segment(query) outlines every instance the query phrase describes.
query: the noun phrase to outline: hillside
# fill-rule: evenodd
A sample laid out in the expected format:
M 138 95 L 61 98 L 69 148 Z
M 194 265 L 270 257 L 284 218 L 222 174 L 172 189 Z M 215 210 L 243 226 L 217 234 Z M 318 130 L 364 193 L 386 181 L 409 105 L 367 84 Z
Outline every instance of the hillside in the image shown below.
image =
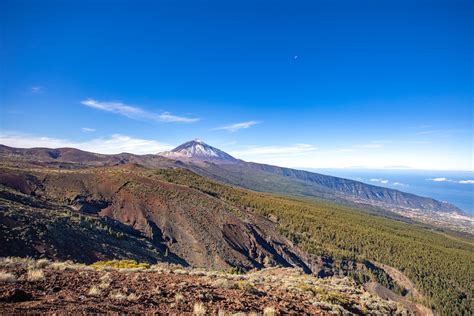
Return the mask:
M 19 164 L 45 166 L 54 166 L 62 168 L 75 168 L 89 166 L 110 166 L 133 163 L 152 168 L 183 168 L 219 182 L 257 191 L 304 197 L 317 200 L 326 200 L 395 218 L 402 216 L 406 219 L 410 218 L 417 221 L 473 234 L 474 230 L 474 218 L 464 213 L 456 207 L 448 203 L 395 190 L 371 185 L 351 180 L 304 171 L 242 161 L 233 157 L 222 151 L 199 140 L 194 140 L 181 145 L 171 151 L 153 155 L 134 155 L 125 153 L 113 155 L 105 155 L 86 152 L 71 148 L 50 149 L 46 148 L 18 149 L 0 145 L 0 156 L 5 163 L 18 166 Z
M 4 189 L 2 207 L 5 208 L 4 217 L 19 210 L 17 204 L 27 204 L 37 207 L 28 201 L 48 203 L 40 208 L 45 211 L 49 208 L 56 215 L 59 209 L 68 208 L 71 212 L 103 218 L 108 218 L 128 226 L 144 235 L 153 246 L 153 250 L 159 252 L 154 261 L 165 255 L 174 256 L 184 265 L 202 266 L 220 269 L 238 266 L 247 269 L 263 266 L 264 260 L 285 266 L 300 266 L 308 270 L 298 257 L 299 250 L 274 231 L 274 225 L 268 220 L 237 205 L 218 199 L 210 194 L 196 190 L 191 187 L 165 182 L 152 171 L 131 165 L 118 167 L 96 168 L 76 170 L 41 169 L 22 170 L 6 169 L 0 170 L 0 183 L 15 192 L 10 194 Z M 45 231 L 51 242 L 42 242 L 37 232 L 33 232 L 34 242 L 24 241 L 19 247 L 6 249 L 7 252 L 12 251 L 24 253 L 4 253 L 3 255 L 39 255 L 33 242 L 42 243 L 43 252 L 57 259 L 69 259 L 61 256 L 55 257 L 51 253 L 58 239 L 51 236 L 51 232 Z M 90 263 L 102 258 L 93 256 L 97 251 L 90 244 L 86 244 L 89 249 L 81 251 L 83 257 L 90 252 L 91 259 L 85 261 Z M 24 217 L 35 212 L 29 206 L 28 211 L 18 215 Z M 6 232 L 13 231 L 15 224 L 11 224 Z M 4 225 L 9 225 L 12 221 L 6 221 Z M 80 225 L 86 219 L 79 219 Z M 14 241 L 21 244 L 22 239 Z
M 360 287 L 348 278 L 334 277 L 323 279 L 308 275 L 297 269 L 283 268 L 270 268 L 243 274 L 230 273 L 197 269 L 184 269 L 178 266 L 136 264 L 132 262 L 102 262 L 89 266 L 64 262 L 50 262 L 44 259 L 36 261 L 13 258 L 0 261 L 0 268 L 4 271 L 0 276 L 0 312 L 5 313 L 87 313 L 152 314 L 209 315 L 235 315 L 236 313 L 252 315 L 271 315 L 292 313 L 318 315 L 326 315 L 330 313 L 381 314 L 406 315 L 408 311 L 416 311 L 418 307 L 413 304 L 403 304 L 385 300 Z
M 22 256 L 45 257 L 57 260 L 71 259 L 87 263 L 107 259 L 134 259 L 153 263 L 162 261 L 218 269 L 240 268 L 244 270 L 276 265 L 301 268 L 320 276 L 343 275 L 352 276 L 360 285 L 373 280 L 400 294 L 406 292 L 387 272 L 374 266 L 370 261 L 377 262 L 393 267 L 404 273 L 424 296 L 423 302 L 443 314 L 470 310 L 470 293 L 469 272 L 474 252 L 472 240 L 436 232 L 432 228 L 393 220 L 328 202 L 317 202 L 237 189 L 217 183 L 180 168 L 146 168 L 135 165 L 119 165 L 111 167 L 65 168 L 49 168 L 23 165 L 19 168 L 8 163 L 1 168 L 0 178 L 2 186 L 0 223 L 2 227 L 1 256 Z M 84 240 L 76 251 L 71 251 L 65 236 L 70 236 L 71 240 Z

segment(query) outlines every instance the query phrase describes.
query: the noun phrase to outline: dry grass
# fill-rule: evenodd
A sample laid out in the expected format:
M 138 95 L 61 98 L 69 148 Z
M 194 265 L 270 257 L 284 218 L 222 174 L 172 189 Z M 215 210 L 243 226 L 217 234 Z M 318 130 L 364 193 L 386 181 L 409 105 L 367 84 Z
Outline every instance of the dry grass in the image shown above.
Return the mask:
M 11 273 L 0 271 L 0 282 L 3 283 L 8 283 L 15 282 L 17 279 L 15 275 Z
M 323 301 L 330 302 L 336 304 L 345 305 L 349 303 L 349 301 L 345 296 L 340 293 L 333 291 L 330 292 L 322 295 L 321 298 Z
M 119 291 L 115 291 L 110 294 L 110 298 L 114 300 L 121 301 L 126 300 L 128 297 L 124 294 Z
M 109 274 L 107 273 L 108 274 L 104 274 L 99 280 L 102 282 L 99 284 L 99 288 L 101 289 L 105 289 L 109 288 L 111 283 L 112 283 L 112 280 Z
M 238 281 L 236 284 L 237 288 L 241 290 L 246 292 L 253 293 L 257 291 L 257 290 L 254 284 L 250 282 L 241 280 L 243 281 Z
M 182 294 L 178 292 L 178 293 L 175 294 L 175 302 L 177 303 L 181 302 L 184 298 L 183 294 Z
M 45 268 L 50 265 L 50 261 L 47 259 L 40 259 L 36 261 L 35 266 L 38 270 L 39 269 Z
M 44 274 L 43 270 L 39 269 L 31 269 L 33 270 L 28 270 L 27 275 L 27 280 L 31 282 L 36 282 L 44 280 Z
M 0 267 L 9 267 L 19 265 L 31 266 L 34 262 L 34 260 L 30 258 L 10 257 L 5 257 L 0 259 Z
M 137 269 L 135 270 L 129 270 L 132 271 L 139 271 L 143 270 L 148 269 L 150 268 L 150 264 L 146 263 L 138 263 L 137 261 L 133 260 L 110 260 L 108 261 L 98 261 L 91 265 L 92 268 L 99 270 L 108 269 L 106 268 L 119 269 Z
M 234 287 L 234 283 L 224 278 L 219 278 L 215 280 L 210 284 L 214 287 L 217 288 L 230 289 Z
M 268 306 L 270 307 L 265 307 L 263 311 L 263 315 L 266 316 L 276 316 L 276 311 L 274 307 Z
M 71 263 L 69 262 L 53 262 L 55 263 L 51 263 L 49 267 L 54 270 L 62 271 L 66 270 L 70 267 Z
M 101 292 L 101 290 L 96 286 L 92 286 L 89 291 L 88 294 L 90 296 L 100 296 Z
M 174 274 L 181 275 L 185 275 L 189 274 L 189 271 L 184 269 L 176 269 L 172 271 Z
M 139 296 L 138 296 L 134 293 L 132 293 L 127 296 L 127 300 L 131 302 L 135 302 L 139 300 Z
M 194 304 L 193 311 L 193 315 L 201 316 L 206 315 L 206 309 L 205 305 L 201 302 L 197 302 Z

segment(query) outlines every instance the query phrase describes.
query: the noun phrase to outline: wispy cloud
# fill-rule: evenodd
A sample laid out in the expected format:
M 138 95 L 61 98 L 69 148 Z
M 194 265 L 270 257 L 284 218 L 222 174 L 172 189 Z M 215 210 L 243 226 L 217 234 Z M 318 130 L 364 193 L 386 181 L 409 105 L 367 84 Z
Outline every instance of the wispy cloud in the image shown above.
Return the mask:
M 55 148 L 66 147 L 71 147 L 93 152 L 105 154 L 114 154 L 124 152 L 139 154 L 150 154 L 172 149 L 173 146 L 153 140 L 149 140 L 127 136 L 128 135 L 115 134 L 109 137 L 96 138 L 86 141 L 81 142 L 58 138 L 16 133 L 0 133 L 0 143 L 8 146 L 24 148 L 39 147 Z
M 305 155 L 313 153 L 319 149 L 313 145 L 307 144 L 296 144 L 289 146 L 272 146 L 256 147 L 252 147 L 245 149 L 231 152 L 232 155 L 240 157 L 253 156 L 253 157 L 258 156 L 262 157 L 275 156 L 284 156 Z
M 410 185 L 398 182 L 394 182 L 393 185 L 395 186 L 399 186 L 406 187 Z
M 355 145 L 354 147 L 358 148 L 373 149 L 378 148 L 382 148 L 384 145 L 380 143 L 368 143 L 370 144 Z
M 42 87 L 38 86 L 32 86 L 31 88 L 31 92 L 36 93 L 38 93 L 42 91 Z
M 354 148 L 371 149 L 375 149 L 384 147 L 384 144 L 392 142 L 389 140 L 373 140 L 368 143 L 364 144 L 355 145 L 353 146 Z
M 231 132 L 235 132 L 241 129 L 246 129 L 252 126 L 261 123 L 258 121 L 248 121 L 246 122 L 242 122 L 228 125 L 216 128 L 213 130 L 226 130 Z
M 380 183 L 385 184 L 389 183 L 389 180 L 383 179 L 374 178 L 369 180 L 372 182 L 376 182 Z
M 404 143 L 409 144 L 431 144 L 431 142 L 429 141 L 425 141 L 414 140 L 410 141 L 404 141 Z
M 437 131 L 431 130 L 428 130 L 424 131 L 420 131 L 416 133 L 419 135 L 427 135 L 435 133 Z
M 83 127 L 80 129 L 84 132 L 95 132 L 96 130 L 97 129 L 85 127 Z
M 128 117 L 132 119 L 147 120 L 159 121 L 164 122 L 174 122 L 189 123 L 196 122 L 200 120 L 199 118 L 191 118 L 174 115 L 168 112 L 165 112 L 160 114 L 144 110 L 140 108 L 135 106 L 131 106 L 121 102 L 102 102 L 92 99 L 82 100 L 80 104 L 96 109 L 113 113 Z
M 474 180 L 469 179 L 467 180 L 456 180 L 450 179 L 443 177 L 440 177 L 436 178 L 427 179 L 425 180 L 436 182 L 450 182 L 462 184 L 474 184 Z
M 453 180 L 450 180 L 444 177 L 440 177 L 436 178 L 428 179 L 426 180 L 437 182 L 450 182 Z
M 190 118 L 173 115 L 172 114 L 168 112 L 164 112 L 158 116 L 159 120 L 166 122 L 178 122 L 189 123 L 196 122 L 200 120 L 199 118 Z

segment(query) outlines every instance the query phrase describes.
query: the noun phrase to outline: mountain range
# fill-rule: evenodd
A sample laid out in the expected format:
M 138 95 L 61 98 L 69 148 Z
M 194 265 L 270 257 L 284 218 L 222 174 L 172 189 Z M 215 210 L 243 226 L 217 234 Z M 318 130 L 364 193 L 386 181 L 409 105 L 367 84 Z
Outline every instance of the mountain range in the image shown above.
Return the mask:
M 426 303 L 438 311 L 469 311 L 469 271 L 472 260 L 472 219 L 453 205 L 428 198 L 350 180 L 304 171 L 243 161 L 199 140 L 193 140 L 164 153 L 145 155 L 122 154 L 108 155 L 87 152 L 72 148 L 14 148 L 0 145 L 0 256 L 43 257 L 58 260 L 72 260 L 87 263 L 109 259 L 132 259 L 148 262 L 167 262 L 186 266 L 225 269 L 235 268 L 245 271 L 271 266 L 296 267 L 320 277 L 335 275 L 348 276 L 363 284 L 370 280 L 395 293 Z M 398 282 L 402 276 L 415 284 L 417 291 L 409 290 L 405 282 Z M 445 288 L 446 281 L 454 286 Z
M 365 210 L 392 216 L 396 214 L 423 222 L 440 226 L 473 233 L 474 229 L 474 219 L 452 204 L 427 197 L 423 197 L 393 189 L 371 185 L 357 181 L 311 172 L 263 164 L 248 162 L 235 158 L 221 150 L 205 143 L 201 140 L 196 139 L 184 143 L 170 151 L 147 155 L 135 155 L 126 153 L 111 155 L 106 155 L 87 152 L 72 148 L 49 149 L 45 148 L 19 149 L 0 145 L 0 156 L 7 158 L 32 159 L 39 163 L 50 165 L 63 165 L 80 164 L 86 166 L 110 166 L 120 164 L 135 163 L 146 167 L 159 168 L 163 167 L 172 168 L 184 168 L 203 176 L 225 184 L 236 186 L 256 191 L 267 192 L 317 199 L 328 200 L 361 208 Z
M 420 221 L 469 232 L 474 232 L 474 219 L 452 204 L 434 199 L 383 187 L 376 186 L 352 180 L 305 171 L 263 164 L 248 162 L 235 158 L 199 140 L 193 140 L 185 143 L 168 152 L 160 153 L 162 156 L 184 162 L 187 168 L 199 174 L 224 183 L 258 191 L 286 194 L 312 198 L 320 198 L 361 207 L 366 210 L 371 209 L 375 211 L 384 213 L 388 212 L 397 214 Z

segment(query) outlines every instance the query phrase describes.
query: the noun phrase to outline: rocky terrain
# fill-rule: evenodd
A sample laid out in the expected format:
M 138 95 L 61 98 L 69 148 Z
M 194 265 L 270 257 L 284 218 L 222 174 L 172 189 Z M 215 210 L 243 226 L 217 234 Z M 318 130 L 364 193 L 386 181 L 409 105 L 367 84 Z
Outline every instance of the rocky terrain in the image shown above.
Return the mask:
M 415 305 L 398 303 L 383 299 L 348 279 L 335 277 L 320 279 L 304 273 L 301 269 L 287 268 L 272 268 L 255 271 L 244 274 L 196 269 L 184 269 L 178 266 L 168 265 L 141 265 L 134 262 L 103 262 L 90 266 L 75 264 L 68 262 L 51 262 L 47 260 L 35 260 L 11 258 L 0 259 L 0 314 L 45 313 L 101 313 L 105 312 L 126 313 L 174 313 L 188 315 L 276 315 L 292 313 L 297 314 L 326 315 L 331 314 L 406 315 L 420 312 Z
M 22 149 L 0 145 L 0 156 L 4 162 L 21 165 L 53 166 L 63 168 L 77 168 L 91 166 L 111 166 L 125 164 L 137 164 L 151 168 L 178 168 L 187 169 L 208 178 L 227 184 L 263 192 L 270 192 L 326 200 L 358 207 L 363 210 L 370 209 L 374 212 L 391 216 L 398 214 L 404 217 L 422 221 L 426 223 L 470 233 L 474 233 L 474 226 L 472 217 L 464 213 L 456 207 L 448 203 L 395 190 L 371 185 L 351 180 L 305 171 L 249 162 L 237 159 L 226 153 L 199 140 L 194 140 L 185 143 L 170 151 L 152 155 L 136 155 L 125 153 L 113 155 L 106 155 L 87 152 L 72 148 L 61 148 L 57 149 L 41 148 Z
M 159 172 L 131 165 L 122 165 L 114 167 L 64 170 L 56 169 L 0 169 L 0 194 L 2 214 L 0 222 L 4 227 L 5 243 L 18 246 L 4 249 L 3 255 L 36 256 L 45 253 L 50 257 L 60 259 L 79 258 L 85 262 L 100 260 L 104 253 L 110 251 L 110 247 L 102 247 L 105 251 L 97 251 L 104 239 L 96 238 L 104 231 L 116 240 L 113 253 L 125 255 L 134 244 L 142 244 L 138 259 L 148 256 L 149 260 L 162 260 L 170 258 L 185 265 L 210 267 L 218 269 L 238 266 L 244 269 L 262 267 L 266 264 L 278 264 L 284 266 L 298 266 L 309 271 L 303 259 L 302 251 L 279 234 L 271 221 L 252 212 L 239 205 L 228 203 L 206 192 L 167 182 Z M 80 244 L 79 254 L 69 254 L 65 240 L 74 240 L 79 234 L 87 240 L 92 239 L 92 243 Z M 63 233 L 68 222 L 72 226 L 71 233 Z M 18 235 L 18 228 L 23 226 L 26 231 Z M 74 213 L 73 220 L 68 219 Z
M 334 191 L 319 185 L 296 181 L 309 190 L 316 190 L 322 199 L 301 195 L 292 175 L 262 174 L 251 169 L 233 169 L 231 178 L 214 170 L 235 168 L 242 161 L 220 164 L 206 161 L 174 160 L 156 155 L 100 155 L 68 148 L 58 149 L 19 149 L 0 147 L 0 258 L 9 256 L 41 258 L 57 261 L 69 260 L 86 264 L 115 259 L 131 259 L 149 264 L 175 264 L 187 269 L 248 272 L 256 269 L 281 268 L 298 269 L 319 280 L 335 278 L 352 280 L 357 288 L 364 285 L 369 293 L 401 303 L 409 311 L 422 310 L 412 302 L 421 302 L 427 306 L 425 314 L 432 309 L 443 314 L 470 312 L 471 295 L 469 274 L 474 251 L 471 237 L 421 224 L 386 210 L 361 203 L 363 211 L 347 198 L 343 204 Z M 249 182 L 256 187 L 265 182 L 262 191 L 278 192 L 282 185 L 288 189 L 284 196 L 238 188 L 247 187 Z M 206 150 L 195 150 L 190 153 L 209 154 Z M 229 179 L 237 179 L 236 186 L 229 185 Z M 274 270 L 278 275 L 287 270 Z M 14 272 L 17 278 L 24 272 Z M 219 152 L 213 151 L 220 160 Z

